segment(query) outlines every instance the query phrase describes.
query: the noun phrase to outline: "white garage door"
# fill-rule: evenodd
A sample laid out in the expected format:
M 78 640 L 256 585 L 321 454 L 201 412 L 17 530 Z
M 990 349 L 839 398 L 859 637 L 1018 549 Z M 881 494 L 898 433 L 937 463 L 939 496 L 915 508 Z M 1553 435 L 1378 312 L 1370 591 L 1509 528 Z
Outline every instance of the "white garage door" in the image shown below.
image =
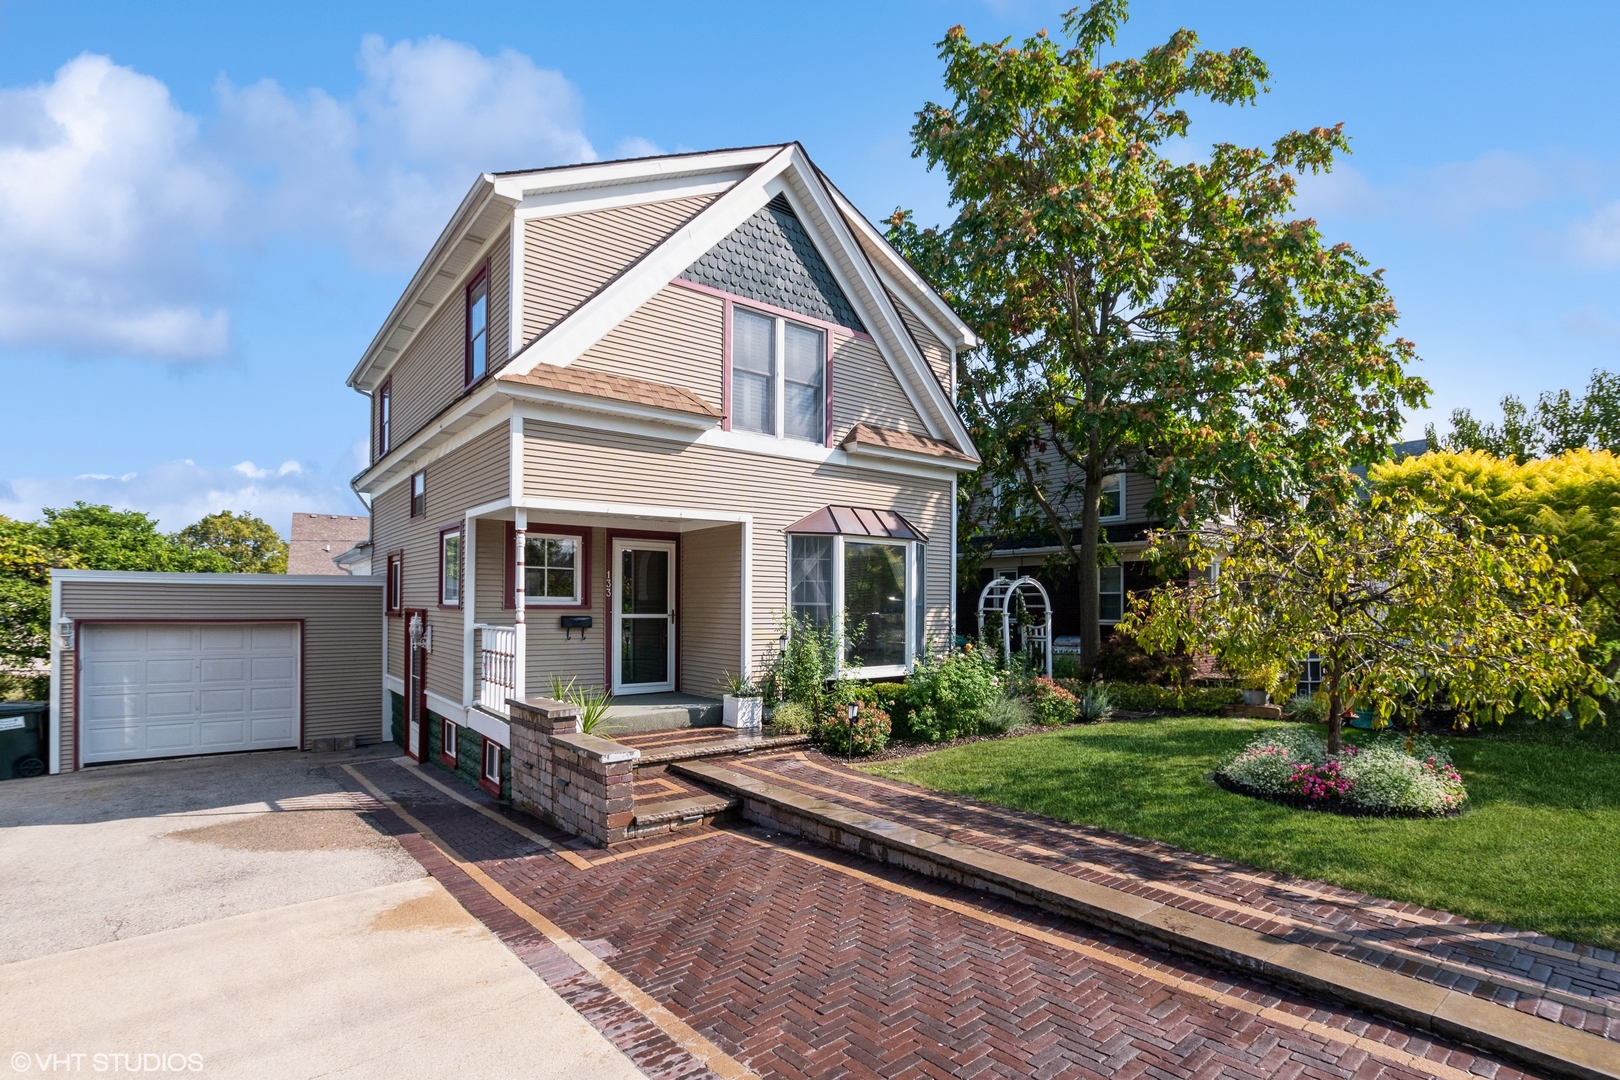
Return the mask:
M 90 763 L 297 746 L 300 695 L 299 626 L 293 623 L 236 623 L 202 624 L 167 623 L 84 626 L 80 640 L 79 707 L 82 763 Z

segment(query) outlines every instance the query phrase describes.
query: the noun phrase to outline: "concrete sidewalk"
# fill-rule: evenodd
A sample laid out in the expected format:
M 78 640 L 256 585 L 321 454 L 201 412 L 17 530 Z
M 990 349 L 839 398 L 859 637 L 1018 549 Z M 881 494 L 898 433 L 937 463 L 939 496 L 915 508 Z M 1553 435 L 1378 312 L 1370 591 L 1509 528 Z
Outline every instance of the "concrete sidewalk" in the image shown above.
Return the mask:
M 398 751 L 389 745 L 371 753 L 246 755 L 141 764 L 0 784 L 0 867 L 5 915 L 0 925 L 0 1059 L 16 1073 L 129 1071 L 158 1066 L 212 1077 L 459 1077 L 471 1075 L 619 1080 L 642 1074 L 359 810 L 365 809 L 333 780 L 329 767 Z

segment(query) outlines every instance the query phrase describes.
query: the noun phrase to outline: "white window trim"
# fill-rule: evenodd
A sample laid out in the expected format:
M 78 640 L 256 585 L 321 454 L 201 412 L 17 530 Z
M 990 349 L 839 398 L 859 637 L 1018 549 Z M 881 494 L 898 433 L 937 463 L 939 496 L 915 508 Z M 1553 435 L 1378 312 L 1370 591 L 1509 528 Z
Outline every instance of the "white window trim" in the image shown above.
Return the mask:
M 448 758 L 452 761 L 458 761 L 459 741 L 459 725 L 453 720 L 447 717 L 441 717 L 440 733 L 441 739 L 441 755 Z M 448 745 L 448 753 L 445 749 L 444 734 L 447 726 L 450 730 L 452 737 Z
M 439 567 L 440 573 L 440 587 L 439 606 L 444 607 L 460 607 L 465 593 L 464 569 L 465 565 L 464 550 L 462 542 L 463 530 L 458 527 L 446 529 L 440 533 Z M 453 536 L 456 540 L 455 580 L 456 594 L 453 599 L 448 597 L 446 590 L 452 579 L 447 554 L 448 542 Z
M 752 308 L 745 304 L 733 302 L 733 327 L 738 311 L 772 322 L 773 359 L 772 364 L 773 408 L 773 432 L 757 432 L 747 429 L 735 429 L 740 434 L 761 438 L 812 446 L 825 447 L 827 440 L 826 435 L 828 404 L 829 334 L 826 328 L 798 321 L 773 313 Z M 818 335 L 821 343 L 820 358 L 821 371 L 820 434 L 812 440 L 785 432 L 786 342 L 786 328 L 789 323 Z M 734 330 L 728 345 L 727 363 L 735 401 L 735 334 Z
M 833 543 L 831 595 L 833 600 L 832 623 L 839 637 L 838 674 L 842 677 L 869 679 L 908 675 L 921 655 L 917 649 L 917 597 L 910 590 L 918 588 L 926 598 L 925 543 L 884 537 L 859 536 L 846 538 L 843 534 L 830 534 Z M 907 593 L 904 599 L 906 661 L 898 665 L 871 665 L 859 667 L 845 667 L 843 661 L 844 651 L 842 636 L 845 621 L 844 566 L 846 539 L 861 543 L 882 544 L 904 548 L 904 580 Z M 788 552 L 787 610 L 792 611 L 791 577 L 792 573 L 792 535 L 787 538 Z
M 1099 567 L 1098 596 L 1099 625 L 1108 626 L 1117 624 L 1121 619 L 1105 619 L 1101 617 L 1102 576 L 1103 572 L 1112 569 L 1118 569 L 1120 576 L 1120 587 L 1119 591 L 1121 612 L 1123 616 L 1125 596 L 1125 591 L 1123 575 L 1123 564 L 1116 563 L 1106 567 Z
M 571 598 L 532 595 L 528 593 L 526 580 L 524 586 L 526 607 L 570 607 L 581 606 L 582 600 L 584 545 L 589 539 L 576 534 L 528 532 L 525 539 L 526 555 L 528 542 L 536 540 L 564 540 L 572 542 L 575 548 L 574 579 L 574 589 Z M 535 565 L 526 561 L 526 569 Z
M 500 744 L 490 739 L 483 746 L 483 759 L 480 763 L 480 775 L 487 781 L 494 784 L 501 784 L 500 767 Z M 495 774 L 491 775 L 489 770 L 491 755 L 491 748 L 494 748 Z
M 1100 522 L 1117 522 L 1124 521 L 1127 516 L 1126 494 L 1127 490 L 1126 473 L 1121 472 L 1105 477 L 1103 484 L 1104 490 L 1113 482 L 1117 481 L 1119 496 L 1118 504 L 1120 509 L 1117 514 L 1102 516 L 1098 517 Z

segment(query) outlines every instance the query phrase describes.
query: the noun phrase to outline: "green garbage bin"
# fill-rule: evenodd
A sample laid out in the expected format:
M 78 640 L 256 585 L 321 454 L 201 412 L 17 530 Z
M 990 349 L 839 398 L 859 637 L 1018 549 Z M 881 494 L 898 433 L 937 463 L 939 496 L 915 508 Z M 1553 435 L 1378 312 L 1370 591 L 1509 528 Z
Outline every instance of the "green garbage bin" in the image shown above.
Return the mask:
M 45 773 L 48 768 L 48 728 L 49 702 L 0 702 L 0 780 L 34 777 Z

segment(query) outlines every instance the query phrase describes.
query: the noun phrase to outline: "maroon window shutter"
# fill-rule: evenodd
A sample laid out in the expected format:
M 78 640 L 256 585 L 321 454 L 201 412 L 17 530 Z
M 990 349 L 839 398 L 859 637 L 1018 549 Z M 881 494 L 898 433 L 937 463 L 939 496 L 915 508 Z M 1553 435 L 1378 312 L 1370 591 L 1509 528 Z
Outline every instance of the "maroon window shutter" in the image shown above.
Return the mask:
M 503 609 L 515 609 L 516 586 L 515 573 L 515 553 L 516 531 L 514 522 L 506 522 L 504 534 L 504 576 Z

